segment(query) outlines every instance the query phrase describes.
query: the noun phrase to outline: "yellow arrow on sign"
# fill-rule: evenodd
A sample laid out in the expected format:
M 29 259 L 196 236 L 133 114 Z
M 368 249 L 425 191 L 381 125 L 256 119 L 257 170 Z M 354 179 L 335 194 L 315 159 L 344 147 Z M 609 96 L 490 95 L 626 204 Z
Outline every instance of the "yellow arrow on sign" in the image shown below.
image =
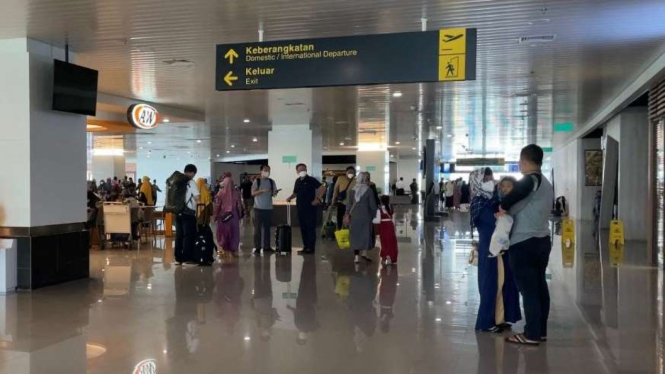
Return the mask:
M 230 64 L 233 64 L 234 60 L 234 58 L 238 58 L 239 56 L 235 50 L 234 49 L 230 49 L 224 56 L 225 59 L 228 59 Z
M 238 80 L 238 78 L 237 76 L 233 76 L 233 72 L 231 71 L 230 71 L 225 75 L 224 80 L 227 85 L 232 86 L 234 81 Z

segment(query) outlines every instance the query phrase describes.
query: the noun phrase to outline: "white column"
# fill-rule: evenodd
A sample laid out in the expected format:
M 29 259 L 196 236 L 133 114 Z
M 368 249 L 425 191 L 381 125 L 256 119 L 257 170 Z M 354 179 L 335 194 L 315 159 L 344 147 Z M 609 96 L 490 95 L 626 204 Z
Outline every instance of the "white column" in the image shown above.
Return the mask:
M 300 125 L 284 125 L 276 126 L 269 132 L 268 141 L 268 161 L 272 171 L 271 178 L 276 182 L 277 188 L 282 190 L 278 196 L 278 199 L 284 199 L 290 195 L 293 191 L 294 182 L 297 177 L 295 168 L 298 163 L 303 163 L 311 167 L 313 159 L 312 146 L 313 139 L 309 124 L 304 124 Z M 312 174 L 313 176 L 318 177 L 318 175 Z
M 297 164 L 302 163 L 306 164 L 310 175 L 320 180 L 322 171 L 322 137 L 320 128 L 310 126 L 312 109 L 312 89 L 298 89 L 296 90 L 271 90 L 269 97 L 269 108 L 271 116 L 272 129 L 269 133 L 268 142 L 268 159 L 272 170 L 271 177 L 282 191 L 278 196 L 278 199 L 284 199 L 292 193 L 295 180 L 297 176 L 295 168 Z
M 51 110 L 53 77 L 53 58 L 64 58 L 63 50 L 23 38 L 0 41 L 0 79 L 3 83 L 0 89 L 0 107 L 3 117 L 0 121 L 0 157 L 3 173 L 12 178 L 0 178 L 0 209 L 5 220 L 0 219 L 0 226 L 17 227 L 30 227 L 81 222 L 86 220 L 85 182 L 86 178 L 86 116 L 60 112 Z

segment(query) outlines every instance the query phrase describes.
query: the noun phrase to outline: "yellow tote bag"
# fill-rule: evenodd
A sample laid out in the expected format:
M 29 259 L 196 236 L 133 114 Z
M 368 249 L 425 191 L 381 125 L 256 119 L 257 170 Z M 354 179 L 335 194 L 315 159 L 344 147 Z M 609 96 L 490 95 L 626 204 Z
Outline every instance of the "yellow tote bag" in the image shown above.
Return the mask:
M 343 229 L 335 232 L 335 235 L 337 243 L 340 249 L 349 249 L 350 247 L 350 231 L 347 229 Z

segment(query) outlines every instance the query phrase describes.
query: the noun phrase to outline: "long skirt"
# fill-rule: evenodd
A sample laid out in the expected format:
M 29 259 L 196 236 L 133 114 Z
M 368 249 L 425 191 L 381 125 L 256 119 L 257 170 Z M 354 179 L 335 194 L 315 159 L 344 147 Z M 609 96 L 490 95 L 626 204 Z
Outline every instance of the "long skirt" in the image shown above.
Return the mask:
M 382 221 L 379 226 L 379 230 L 381 245 L 380 257 L 384 259 L 388 257 L 390 258 L 392 263 L 396 263 L 398 255 L 398 249 L 397 240 L 396 236 L 394 223 L 391 221 Z
M 231 252 L 236 252 L 239 250 L 240 236 L 240 218 L 236 209 L 233 209 L 232 218 L 225 222 L 217 222 L 217 237 L 219 245 L 223 248 L 224 251 Z
M 483 223 L 477 227 L 479 232 L 478 253 L 478 284 L 480 296 L 480 303 L 476 325 L 476 330 L 486 331 L 495 326 L 504 323 L 515 323 L 521 319 L 521 313 L 519 305 L 519 294 L 513 279 L 512 270 L 508 261 L 501 256 L 494 258 L 489 258 L 489 245 L 494 227 Z

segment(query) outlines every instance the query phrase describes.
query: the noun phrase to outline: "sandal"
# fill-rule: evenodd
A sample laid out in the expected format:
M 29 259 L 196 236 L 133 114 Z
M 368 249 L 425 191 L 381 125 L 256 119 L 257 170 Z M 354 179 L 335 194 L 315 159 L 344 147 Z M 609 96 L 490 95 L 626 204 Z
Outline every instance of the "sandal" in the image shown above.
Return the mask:
M 513 344 L 529 346 L 538 346 L 540 342 L 536 341 L 533 341 L 526 338 L 524 334 L 516 334 L 512 336 L 505 339 L 505 342 Z

